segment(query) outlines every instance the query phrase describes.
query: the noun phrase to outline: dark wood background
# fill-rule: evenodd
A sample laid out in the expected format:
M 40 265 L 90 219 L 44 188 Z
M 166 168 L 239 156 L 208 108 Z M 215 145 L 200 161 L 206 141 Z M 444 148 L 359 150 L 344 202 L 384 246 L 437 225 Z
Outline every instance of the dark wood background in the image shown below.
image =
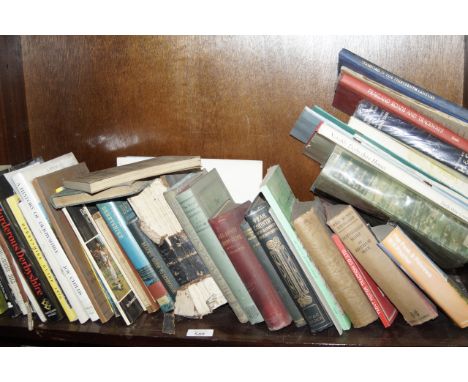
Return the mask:
M 1 162 L 17 162 L 28 157 L 42 155 L 46 160 L 71 150 L 92 169 L 113 166 L 118 155 L 200 155 L 204 157 L 258 159 L 264 160 L 264 169 L 273 164 L 280 163 L 298 198 L 310 199 L 309 187 L 319 172 L 318 166 L 301 154 L 303 145 L 287 135 L 305 105 L 317 104 L 329 111 L 336 112 L 331 106 L 337 72 L 337 58 L 339 50 L 345 47 L 367 58 L 371 61 L 450 100 L 462 104 L 466 81 L 464 36 L 396 36 L 354 37 L 204 36 L 115 37 L 55 36 L 27 37 L 4 37 L 0 39 L 0 114 Z

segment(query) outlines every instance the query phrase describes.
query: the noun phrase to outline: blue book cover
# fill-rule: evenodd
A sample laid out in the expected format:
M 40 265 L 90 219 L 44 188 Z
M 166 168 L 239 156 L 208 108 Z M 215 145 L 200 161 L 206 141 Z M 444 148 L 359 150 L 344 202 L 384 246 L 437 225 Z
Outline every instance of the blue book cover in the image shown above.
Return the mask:
M 461 120 L 468 123 L 468 110 L 405 80 L 368 61 L 346 49 L 342 49 L 339 54 L 338 71 L 340 71 L 341 66 L 345 66 L 379 83 L 427 105 Z

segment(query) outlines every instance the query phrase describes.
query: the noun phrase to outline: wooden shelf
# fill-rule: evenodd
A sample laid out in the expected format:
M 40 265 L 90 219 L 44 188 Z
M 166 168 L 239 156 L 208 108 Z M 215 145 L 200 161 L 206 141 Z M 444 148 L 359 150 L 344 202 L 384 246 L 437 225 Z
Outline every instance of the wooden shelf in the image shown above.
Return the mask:
M 399 317 L 391 328 L 386 329 L 378 322 L 361 329 L 352 329 L 339 337 L 334 328 L 318 334 L 311 334 L 307 328 L 296 328 L 292 325 L 278 332 L 269 332 L 265 324 L 252 325 L 239 323 L 228 306 L 223 306 L 214 313 L 200 320 L 176 318 L 176 335 L 169 335 L 162 333 L 162 313 L 151 315 L 145 314 L 132 326 L 126 327 L 119 319 L 115 319 L 104 325 L 97 323 L 75 324 L 64 321 L 44 324 L 36 322 L 33 331 L 27 331 L 27 322 L 25 318 L 15 319 L 0 316 L 0 345 L 40 345 L 59 346 L 63 345 L 112 346 L 468 346 L 468 332 L 458 328 L 441 313 L 438 318 L 421 326 L 411 327 Z M 187 329 L 214 329 L 214 337 L 203 337 L 195 338 L 186 336 Z

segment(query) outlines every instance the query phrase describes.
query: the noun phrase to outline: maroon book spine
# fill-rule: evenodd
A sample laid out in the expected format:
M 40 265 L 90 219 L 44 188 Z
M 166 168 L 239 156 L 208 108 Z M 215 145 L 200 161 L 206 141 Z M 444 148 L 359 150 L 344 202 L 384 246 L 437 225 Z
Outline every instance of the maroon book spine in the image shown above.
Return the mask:
M 245 202 L 210 219 L 209 222 L 219 240 L 253 300 L 261 313 L 270 331 L 278 330 L 291 324 L 292 319 L 268 275 L 256 257 L 240 226 L 246 212 L 250 205 L 250 202 Z

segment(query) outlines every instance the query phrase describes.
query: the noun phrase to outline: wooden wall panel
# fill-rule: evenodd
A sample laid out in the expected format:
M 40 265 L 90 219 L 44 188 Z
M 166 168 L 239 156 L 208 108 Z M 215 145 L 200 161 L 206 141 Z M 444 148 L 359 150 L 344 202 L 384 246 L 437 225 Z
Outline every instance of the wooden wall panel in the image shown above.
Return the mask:
M 24 73 L 32 153 L 49 158 L 71 150 L 92 169 L 112 166 L 117 155 L 145 155 L 190 154 L 210 157 L 263 159 L 265 168 L 279 162 L 296 193 L 301 199 L 310 199 L 309 187 L 318 173 L 318 166 L 301 154 L 303 145 L 287 135 L 305 105 L 317 104 L 330 111 L 336 77 L 337 56 L 340 49 L 346 47 L 376 63 L 453 101 L 463 103 L 464 36 L 428 36 L 330 37 L 224 36 L 100 37 L 42 37 L 22 37 Z

